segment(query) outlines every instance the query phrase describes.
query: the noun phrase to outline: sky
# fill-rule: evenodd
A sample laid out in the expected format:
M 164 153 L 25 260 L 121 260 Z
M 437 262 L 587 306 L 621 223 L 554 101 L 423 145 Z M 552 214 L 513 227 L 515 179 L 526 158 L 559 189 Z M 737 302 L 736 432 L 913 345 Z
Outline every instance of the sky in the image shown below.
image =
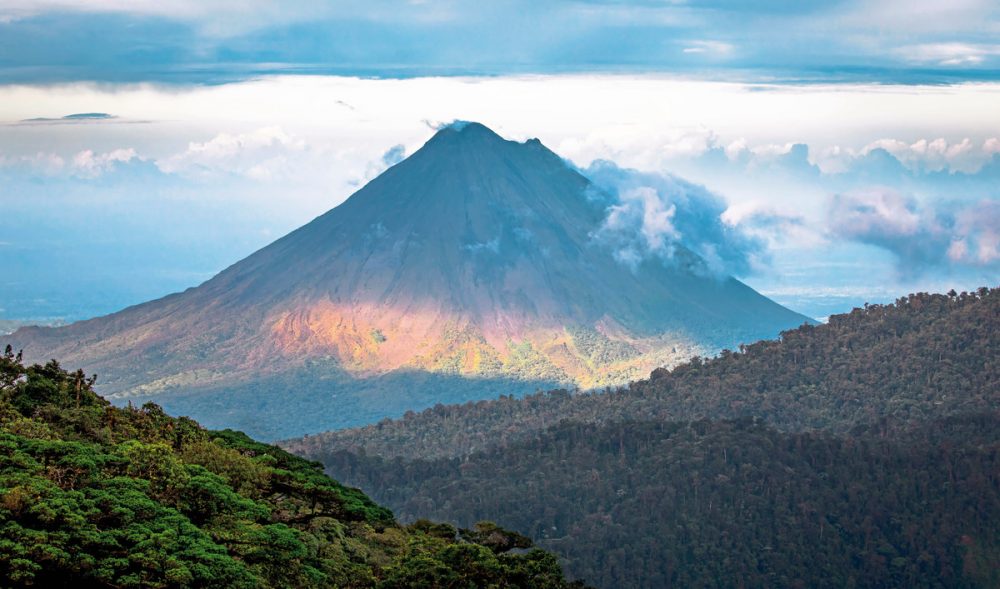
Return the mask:
M 669 72 L 701 76 L 794 81 L 855 81 L 932 83 L 996 79 L 1000 69 L 1000 6 L 993 0 L 779 0 L 547 0 L 394 0 L 286 2 L 263 0 L 0 0 L 0 80 L 15 82 L 59 82 L 67 80 L 195 82 L 221 83 L 263 74 L 296 73 L 409 77 L 432 75 L 500 75 L 532 73 L 628 73 Z
M 819 319 L 866 302 L 886 302 L 913 291 L 965 290 L 998 283 L 1000 272 L 1000 11 L 996 2 L 757 2 L 610 2 L 443 2 L 293 3 L 210 1 L 193 2 L 0 0 L 0 319 L 75 321 L 190 287 L 331 208 L 389 166 L 419 148 L 441 125 L 453 120 L 478 120 L 511 140 L 536 137 L 612 195 L 605 224 L 594 238 L 614 237 L 622 264 L 669 251 L 680 242 L 700 253 L 721 274 L 732 274 L 784 304 Z

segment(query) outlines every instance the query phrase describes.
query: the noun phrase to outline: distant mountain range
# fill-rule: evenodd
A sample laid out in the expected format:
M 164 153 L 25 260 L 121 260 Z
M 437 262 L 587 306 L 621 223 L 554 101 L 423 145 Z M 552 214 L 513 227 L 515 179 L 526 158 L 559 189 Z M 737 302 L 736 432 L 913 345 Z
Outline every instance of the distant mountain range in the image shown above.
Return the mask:
M 536 139 L 521 143 L 505 140 L 478 123 L 446 126 L 410 157 L 387 170 L 339 206 L 234 265 L 198 287 L 109 315 L 57 328 L 26 327 L 0 340 L 22 349 L 31 361 L 54 357 L 99 375 L 98 391 L 116 400 L 153 397 L 167 409 L 195 416 L 211 427 L 232 426 L 269 439 L 365 423 L 442 402 L 456 402 L 557 386 L 602 387 L 640 378 L 656 367 L 674 365 L 692 356 L 772 336 L 810 320 L 769 300 L 734 278 L 714 275 L 700 257 L 678 244 L 671 263 L 651 259 L 633 267 L 622 263 L 593 237 L 608 214 L 601 199 L 588 198 L 597 188 Z

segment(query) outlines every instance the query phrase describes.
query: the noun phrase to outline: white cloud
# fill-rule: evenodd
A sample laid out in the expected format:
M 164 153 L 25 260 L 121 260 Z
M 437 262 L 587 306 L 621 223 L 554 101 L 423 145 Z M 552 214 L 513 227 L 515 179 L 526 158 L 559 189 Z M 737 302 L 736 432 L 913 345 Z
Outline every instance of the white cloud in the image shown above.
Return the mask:
M 671 221 L 676 213 L 676 206 L 661 199 L 657 191 L 649 187 L 641 187 L 626 192 L 620 195 L 622 203 L 612 208 L 605 225 L 612 230 L 622 229 L 625 225 L 625 218 L 637 213 L 640 218 L 640 231 L 647 249 L 651 252 L 664 253 L 666 244 L 680 239 L 680 235 Z
M 687 42 L 682 52 L 686 54 L 702 54 L 721 57 L 730 55 L 734 52 L 735 46 L 731 44 L 723 42 L 710 40 L 693 40 Z
M 592 24 L 620 26 L 640 25 L 645 26 L 676 26 L 689 25 L 694 22 L 688 10 L 683 5 L 685 0 L 667 0 L 659 3 L 594 2 L 578 2 L 564 3 L 561 15 Z
M 783 144 L 764 144 L 755 146 L 749 151 L 760 160 L 765 160 L 774 159 L 789 153 L 794 145 L 791 141 Z
M 91 149 L 82 150 L 72 155 L 68 160 L 57 154 L 49 152 L 39 152 L 29 156 L 10 156 L 0 155 L 0 168 L 17 169 L 24 169 L 45 176 L 53 176 L 61 174 L 65 174 L 87 179 L 92 179 L 111 171 L 116 164 L 127 163 L 135 159 L 141 159 L 133 148 L 120 148 L 98 153 Z
M 85 178 L 94 178 L 108 172 L 118 163 L 126 163 L 139 157 L 133 148 L 117 149 L 109 152 L 96 154 L 91 150 L 85 150 L 77 153 L 72 159 L 72 167 L 75 174 Z
M 815 149 L 811 152 L 816 164 L 824 174 L 838 174 L 847 171 L 851 160 L 855 158 L 857 154 L 850 149 L 837 145 L 832 145 L 824 148 L 815 153 Z
M 34 154 L 18 156 L 0 155 L 0 168 L 14 168 L 23 167 L 33 171 L 40 172 L 45 175 L 53 175 L 62 171 L 65 167 L 66 163 L 64 159 L 58 155 L 47 152 L 39 152 Z
M 932 63 L 944 66 L 972 66 L 981 64 L 988 58 L 1000 55 L 1000 44 L 976 44 L 956 42 L 949 43 L 933 43 L 904 46 L 896 49 L 895 54 L 908 61 L 919 63 Z
M 599 161 L 582 171 L 600 190 L 593 198 L 606 206 L 606 216 L 601 226 L 592 235 L 595 242 L 609 247 L 619 261 L 634 268 L 643 260 L 656 258 L 671 265 L 676 262 L 675 256 L 679 244 L 697 254 L 706 262 L 705 270 L 712 275 L 749 274 L 766 256 L 762 242 L 722 218 L 727 205 L 723 198 L 699 186 L 668 174 L 643 172 L 621 168 L 610 162 Z
M 740 138 L 727 144 L 724 149 L 726 155 L 729 160 L 736 160 L 740 158 L 742 154 L 748 150 L 747 142 L 744 138 Z
M 953 246 L 948 252 L 949 258 L 955 262 L 989 265 L 1000 261 L 1000 201 L 982 201 L 955 213 L 955 234 Z
M 811 224 L 803 217 L 792 212 L 782 212 L 770 203 L 759 201 L 750 201 L 730 205 L 721 216 L 722 221 L 732 227 L 767 240 L 771 247 L 776 247 L 789 242 L 800 248 L 805 247 L 816 247 L 828 242 L 823 232 Z
M 1000 147 L 1000 142 L 995 138 L 987 138 L 978 150 L 971 139 L 967 137 L 955 142 L 940 137 L 933 139 L 922 139 L 909 143 L 896 139 L 881 139 L 870 143 L 860 150 L 860 155 L 866 155 L 875 149 L 884 149 L 905 165 L 914 170 L 937 171 L 945 170 L 973 172 L 979 169 Z
M 1000 262 L 1000 202 L 985 200 L 974 203 L 948 202 L 922 203 L 915 198 L 888 188 L 877 187 L 864 190 L 835 195 L 831 200 L 828 219 L 831 232 L 838 237 L 880 247 L 894 254 L 898 260 L 897 267 L 902 277 L 916 277 L 933 267 L 950 265 L 987 267 Z
M 995 108 L 1000 85 L 991 83 L 948 86 L 760 86 L 672 79 L 664 76 L 565 75 L 482 78 L 361 79 L 340 77 L 277 77 L 236 84 L 190 87 L 72 85 L 0 87 L 0 120 L 15 121 L 45 114 L 108 111 L 126 120 L 152 121 L 143 125 L 9 125 L 0 130 L 0 166 L 27 166 L 71 176 L 75 155 L 90 150 L 94 165 L 125 144 L 167 172 L 192 180 L 211 179 L 212 188 L 199 194 L 218 195 L 229 189 L 251 214 L 271 215 L 275 195 L 280 195 L 282 211 L 295 210 L 295 222 L 305 222 L 340 202 L 383 166 L 382 154 L 400 142 L 410 154 L 431 134 L 421 120 L 480 120 L 507 138 L 538 137 L 559 154 L 583 166 L 601 157 L 635 169 L 670 173 L 704 185 L 726 198 L 726 205 L 756 202 L 765 213 L 745 216 L 739 227 L 751 227 L 773 245 L 780 231 L 787 251 L 799 243 L 819 248 L 815 234 L 824 226 L 827 194 L 857 189 L 851 166 L 877 145 L 889 148 L 911 170 L 953 169 L 974 170 L 999 150 L 1000 109 Z M 798 179 L 762 162 L 779 161 L 797 143 L 809 144 L 809 156 L 827 172 L 846 172 L 842 178 Z M 688 239 L 682 204 L 672 217 L 664 217 L 671 203 L 651 210 L 647 228 L 674 226 Z M 913 171 L 899 190 L 933 200 L 922 176 Z M 989 258 L 989 238 L 965 244 L 967 259 Z M 761 226 L 767 214 L 804 217 L 804 225 Z M 970 200 L 988 195 L 949 193 Z M 60 153 L 38 153 L 56 146 Z M 258 177 L 268 182 L 245 182 Z
M 859 235 L 876 233 L 893 237 L 911 237 L 922 227 L 921 217 L 917 212 L 915 201 L 891 190 L 883 189 L 870 189 L 836 197 L 833 207 L 835 225 L 837 229 L 847 233 Z M 929 223 L 935 231 L 934 223 Z
M 894 33 L 904 35 L 939 33 L 958 36 L 961 32 L 982 33 L 995 23 L 997 9 L 995 0 L 881 0 L 874 2 L 867 0 L 850 0 L 843 5 L 847 10 L 841 20 L 842 26 L 876 31 L 883 36 Z
M 275 125 L 240 134 L 221 133 L 206 142 L 191 142 L 185 151 L 157 162 L 158 167 L 164 172 L 195 176 L 239 175 L 258 180 L 271 180 L 289 177 L 296 167 L 291 159 L 309 150 L 305 140 L 290 135 Z

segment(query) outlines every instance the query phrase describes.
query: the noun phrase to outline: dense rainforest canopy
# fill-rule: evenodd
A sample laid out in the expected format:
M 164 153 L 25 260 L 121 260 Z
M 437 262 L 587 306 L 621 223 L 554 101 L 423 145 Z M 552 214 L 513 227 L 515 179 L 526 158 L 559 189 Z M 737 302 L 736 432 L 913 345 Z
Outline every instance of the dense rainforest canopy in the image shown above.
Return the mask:
M 114 407 L 91 390 L 95 378 L 63 370 L 56 361 L 27 367 L 9 348 L 0 358 L 0 587 L 236 587 L 255 588 L 280 587 L 533 587 L 568 588 L 555 557 L 534 547 L 528 538 L 484 521 L 464 530 L 423 520 L 402 527 L 389 512 L 357 490 L 343 486 L 322 473 L 321 466 L 233 431 L 207 431 L 190 419 L 169 417 L 157 405 Z
M 324 456 L 331 470 L 373 492 L 378 499 L 394 507 L 401 518 L 434 517 L 458 523 L 489 518 L 523 531 L 566 559 L 567 571 L 601 587 L 1000 587 L 1000 414 L 949 418 L 924 426 L 897 440 L 884 438 L 879 428 L 849 437 L 778 432 L 753 420 L 681 422 L 627 422 L 606 426 L 566 422 L 533 439 L 463 458 L 409 461 L 360 456 L 342 451 Z
M 285 446 L 326 463 L 328 471 L 393 507 L 402 518 L 435 517 L 460 525 L 486 518 L 520 530 L 563 557 L 568 572 L 603 587 L 999 587 L 1000 575 L 1000 289 L 982 289 L 975 293 L 915 294 L 888 305 L 873 305 L 831 318 L 826 326 L 806 326 L 709 360 L 696 359 L 671 371 L 660 370 L 620 391 L 580 394 L 563 391 L 434 409 L 361 429 L 311 436 Z

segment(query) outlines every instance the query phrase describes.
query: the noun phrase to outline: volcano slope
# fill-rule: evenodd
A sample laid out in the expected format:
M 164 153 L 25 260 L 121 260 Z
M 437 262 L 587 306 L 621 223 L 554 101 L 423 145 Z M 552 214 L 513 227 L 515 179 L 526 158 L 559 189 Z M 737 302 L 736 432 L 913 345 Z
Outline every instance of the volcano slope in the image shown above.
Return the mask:
M 210 427 L 237 427 L 267 439 L 360 424 L 435 404 L 523 393 L 558 385 L 591 388 L 623 383 L 701 353 L 769 337 L 808 321 L 733 278 L 712 274 L 705 261 L 678 243 L 669 264 L 657 259 L 626 266 L 595 236 L 608 214 L 606 201 L 592 196 L 599 189 L 536 139 L 521 143 L 505 140 L 478 123 L 463 123 L 441 129 L 416 153 L 378 176 L 341 205 L 232 266 L 200 286 L 106 316 L 56 328 L 24 328 L 2 338 L 35 362 L 55 357 L 101 375 L 99 391 L 115 401 L 153 397 L 168 410 L 192 415 Z

